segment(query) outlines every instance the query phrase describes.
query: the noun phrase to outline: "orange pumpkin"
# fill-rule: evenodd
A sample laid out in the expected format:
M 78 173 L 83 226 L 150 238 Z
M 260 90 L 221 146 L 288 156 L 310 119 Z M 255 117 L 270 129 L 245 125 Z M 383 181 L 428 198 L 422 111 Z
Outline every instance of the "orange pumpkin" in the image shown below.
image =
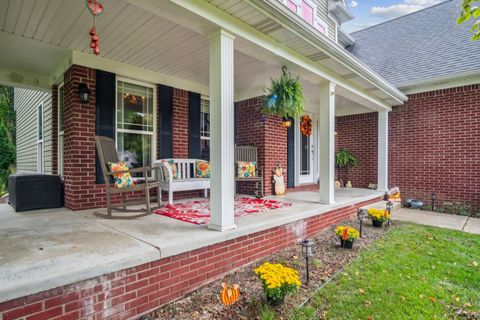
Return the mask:
M 220 294 L 221 300 L 224 305 L 230 305 L 236 302 L 239 298 L 240 294 L 239 289 L 239 285 L 235 284 L 231 287 L 229 287 L 227 283 L 223 282 L 222 285 L 223 289 Z

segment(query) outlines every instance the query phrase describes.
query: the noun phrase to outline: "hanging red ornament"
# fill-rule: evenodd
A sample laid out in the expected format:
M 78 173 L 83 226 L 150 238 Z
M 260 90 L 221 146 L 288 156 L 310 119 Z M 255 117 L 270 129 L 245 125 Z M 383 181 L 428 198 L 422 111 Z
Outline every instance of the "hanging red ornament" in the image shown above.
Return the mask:
M 88 8 L 93 17 L 93 27 L 90 29 L 89 34 L 91 38 L 90 48 L 92 48 L 95 55 L 99 55 L 100 54 L 99 43 L 99 38 L 97 34 L 96 27 L 96 17 L 101 14 L 103 10 L 103 6 L 95 0 L 86 0 L 87 4 L 87 8 Z

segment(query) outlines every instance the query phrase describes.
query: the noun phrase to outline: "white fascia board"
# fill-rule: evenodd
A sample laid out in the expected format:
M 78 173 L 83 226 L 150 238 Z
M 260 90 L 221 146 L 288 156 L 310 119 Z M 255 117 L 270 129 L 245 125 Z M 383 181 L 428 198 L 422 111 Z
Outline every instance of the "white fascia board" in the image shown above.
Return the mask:
M 406 95 L 427 92 L 446 89 L 465 86 L 470 85 L 480 84 L 480 71 L 476 71 L 472 72 L 469 72 L 440 77 L 417 81 L 401 84 L 398 86 Z
M 19 69 L 14 67 L 0 65 L 0 83 L 4 85 L 16 87 L 23 88 L 38 90 L 49 92 L 51 90 L 51 86 L 50 77 L 45 74 L 41 74 Z
M 367 93 L 364 89 L 330 70 L 315 63 L 304 56 L 273 39 L 267 35 L 240 21 L 224 11 L 213 6 L 203 1 L 193 0 L 169 0 L 173 3 L 207 20 L 221 28 L 226 30 L 262 48 L 311 72 L 324 79 L 337 84 L 368 100 L 384 109 L 390 109 L 390 105 L 384 101 Z M 145 0 L 137 0 L 130 2 L 145 9 L 155 14 L 157 10 L 162 10 L 161 4 Z M 407 98 L 400 91 L 399 92 L 405 99 L 395 98 L 400 105 Z M 390 92 L 388 95 L 394 98 Z
M 365 64 L 336 43 L 335 43 L 322 34 L 318 33 L 315 29 L 293 13 L 281 3 L 275 0 L 244 0 L 254 6 L 263 13 L 279 23 L 283 26 L 318 48 L 321 51 L 329 55 L 334 60 L 341 64 L 369 82 L 394 99 L 401 104 L 408 99 L 403 92 L 398 89 L 373 71 Z
M 156 84 L 161 84 L 184 90 L 196 92 L 205 95 L 209 95 L 209 90 L 208 86 L 188 80 L 175 77 L 139 67 L 98 56 L 77 51 L 72 51 L 72 64 L 106 71 L 114 73 L 117 75 L 131 79 Z

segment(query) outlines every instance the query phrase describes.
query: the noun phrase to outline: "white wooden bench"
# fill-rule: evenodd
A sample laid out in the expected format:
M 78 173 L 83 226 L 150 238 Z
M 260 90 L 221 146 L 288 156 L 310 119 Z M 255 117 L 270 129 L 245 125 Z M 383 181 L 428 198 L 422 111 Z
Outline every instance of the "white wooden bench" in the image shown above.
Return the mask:
M 173 192 L 180 191 L 187 191 L 204 189 L 205 197 L 208 197 L 208 189 L 210 189 L 210 178 L 196 178 L 195 175 L 196 168 L 195 167 L 196 161 L 202 161 L 198 159 L 162 159 L 154 161 L 154 166 L 160 167 L 158 181 L 162 191 L 168 191 L 168 203 L 173 204 Z M 174 179 L 171 167 L 168 162 L 173 160 L 177 167 L 177 177 Z M 168 176 L 164 174 L 168 172 Z

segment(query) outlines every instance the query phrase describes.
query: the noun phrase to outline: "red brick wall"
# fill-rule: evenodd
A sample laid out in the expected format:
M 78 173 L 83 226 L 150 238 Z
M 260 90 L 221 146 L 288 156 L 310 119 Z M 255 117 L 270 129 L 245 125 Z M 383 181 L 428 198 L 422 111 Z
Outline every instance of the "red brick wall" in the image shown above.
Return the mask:
M 480 209 L 480 98 L 480 85 L 468 86 L 409 95 L 409 99 L 404 106 L 394 107 L 389 116 L 389 186 L 399 186 L 404 200 L 411 197 L 429 200 L 431 192 L 435 192 L 440 201 L 461 201 Z M 345 147 L 357 155 L 363 163 L 349 174 L 354 186 L 366 187 L 369 181 L 376 181 L 377 159 L 377 113 L 363 115 L 340 117 L 336 120 L 337 139 L 336 148 Z
M 183 90 L 174 88 L 173 91 L 173 158 L 188 158 L 189 154 L 189 135 L 188 108 L 189 108 L 188 104 L 189 96 L 188 91 Z
M 237 117 L 236 124 L 237 145 L 242 146 L 248 145 L 257 147 L 258 151 L 259 165 L 264 167 L 264 183 L 265 195 L 273 194 L 272 176 L 272 172 L 279 162 L 286 171 L 287 165 L 287 128 L 280 126 L 281 120 L 279 117 L 261 115 L 260 111 L 263 101 L 263 97 L 257 97 L 235 103 Z M 253 191 L 254 184 L 250 183 L 237 183 L 237 191 L 241 193 L 251 194 Z M 287 176 L 284 172 L 285 185 L 287 185 Z
M 354 187 L 364 188 L 368 187 L 369 183 L 377 183 L 377 152 L 378 130 L 378 121 L 377 113 L 362 114 L 347 116 L 337 117 L 335 129 L 337 133 L 335 141 L 335 152 L 337 152 L 342 148 L 346 149 L 353 153 L 360 162 L 360 166 L 348 170 L 348 176 L 345 169 L 336 169 L 336 176 L 345 182 L 350 180 Z
M 409 95 L 409 101 L 403 106 L 395 107 L 389 116 L 389 182 L 390 186 L 399 185 L 403 198 L 414 197 L 426 200 L 430 198 L 430 193 L 434 191 L 439 199 L 463 201 L 480 208 L 480 91 L 480 84 Z
M 74 65 L 64 74 L 64 89 L 65 93 L 64 112 L 64 172 L 65 194 L 65 207 L 73 209 L 78 209 L 91 207 L 96 202 L 95 185 L 95 143 L 94 139 L 95 133 L 95 83 L 96 79 L 95 70 Z M 82 104 L 79 98 L 78 87 L 80 83 L 86 83 L 91 93 L 88 103 Z
M 329 226 L 356 214 L 359 207 L 378 201 L 378 198 L 316 216 L 300 221 L 266 230 L 220 243 L 116 272 L 9 301 L 0 303 L 0 320 L 21 319 L 101 319 L 130 319 L 153 310 L 159 306 L 177 299 L 201 286 L 218 279 L 224 274 L 296 243 L 305 237 L 310 236 Z M 295 234 L 294 231 L 299 224 L 305 226 L 303 234 Z
M 58 153 L 58 86 L 53 84 L 52 89 L 52 106 L 51 113 L 52 111 L 51 117 L 52 121 L 51 140 L 51 148 L 52 148 L 51 152 L 52 174 L 58 174 L 58 157 L 57 159 Z

